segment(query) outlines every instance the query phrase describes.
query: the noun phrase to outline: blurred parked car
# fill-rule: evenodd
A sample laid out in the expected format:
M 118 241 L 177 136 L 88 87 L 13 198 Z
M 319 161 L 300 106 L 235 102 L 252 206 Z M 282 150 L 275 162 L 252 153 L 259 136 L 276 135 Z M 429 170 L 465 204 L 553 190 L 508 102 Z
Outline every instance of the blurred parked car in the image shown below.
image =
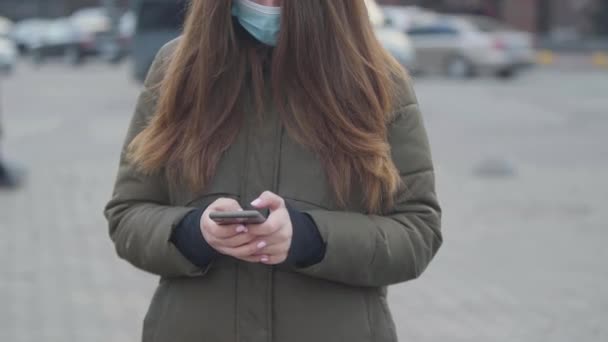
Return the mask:
M 409 71 L 414 73 L 417 72 L 416 55 L 413 45 L 407 35 L 397 30 L 387 27 L 377 27 L 375 30 L 377 38 L 388 52 L 402 65 Z
M 13 41 L 5 37 L 0 37 L 0 72 L 4 73 L 8 73 L 12 71 L 16 63 L 17 57 L 17 49 Z
M 411 71 L 416 71 L 416 53 L 409 38 L 402 32 L 386 25 L 386 18 L 382 10 L 375 0 L 364 0 L 368 9 L 370 20 L 374 26 L 376 35 L 378 39 L 388 52 L 392 54 L 404 67 Z
M 127 11 L 121 16 L 118 27 L 119 41 L 127 48 L 125 49 L 130 49 L 130 45 L 132 41 L 134 35 L 137 22 L 137 19 L 133 11 Z
M 503 77 L 512 77 L 525 67 L 532 65 L 534 60 L 533 40 L 530 34 L 515 30 L 491 18 L 479 16 L 443 16 L 430 23 L 415 26 L 409 29 L 408 33 L 416 50 L 419 70 L 427 72 L 442 72 L 451 77 L 458 78 L 470 77 L 479 74 L 491 73 Z
M 74 65 L 82 62 L 84 55 L 83 51 L 86 49 L 81 46 L 80 35 L 69 19 L 58 19 L 49 22 L 37 45 L 32 46 L 32 55 L 33 61 L 38 64 L 42 63 L 50 57 L 63 57 L 68 64 Z
M 12 32 L 13 22 L 7 18 L 3 17 L 0 16 L 0 37 L 6 37 L 10 34 L 11 30 Z
M 33 56 L 35 62 L 39 63 L 50 57 L 63 57 L 67 63 L 74 65 L 82 63 L 86 57 L 98 55 L 101 51 L 100 47 L 101 37 L 108 35 L 111 31 L 111 22 L 106 9 L 101 8 L 87 8 L 76 11 L 70 17 L 55 20 L 49 23 L 45 29 L 38 44 L 34 48 L 32 52 Z
M 404 32 L 408 31 L 411 27 L 437 20 L 440 14 L 417 6 L 398 6 L 390 5 L 381 7 L 385 18 L 385 23 L 386 25 Z
M 99 53 L 104 60 L 114 63 L 118 63 L 126 56 L 130 55 L 132 47 L 132 42 L 136 26 L 136 17 L 134 11 L 128 11 L 120 16 L 116 33 L 110 31 L 104 34 L 98 34 L 98 39 Z
M 43 36 L 50 21 L 36 18 L 32 18 L 17 22 L 14 26 L 10 35 L 16 44 L 19 51 L 21 54 L 27 53 L 41 44 L 42 36 Z
M 102 43 L 108 35 L 111 35 L 112 31 L 112 24 L 110 16 L 106 8 L 102 7 L 93 7 L 81 9 L 73 13 L 69 19 L 78 35 L 78 39 L 80 43 L 80 52 L 82 56 L 91 56 L 98 55 L 102 50 Z

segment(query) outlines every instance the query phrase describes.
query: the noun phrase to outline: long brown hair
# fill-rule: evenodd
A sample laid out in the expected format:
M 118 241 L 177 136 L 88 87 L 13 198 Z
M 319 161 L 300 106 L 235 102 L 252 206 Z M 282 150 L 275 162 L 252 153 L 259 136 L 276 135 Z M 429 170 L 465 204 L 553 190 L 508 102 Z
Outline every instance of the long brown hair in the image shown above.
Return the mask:
M 168 65 L 160 86 L 156 112 L 149 124 L 130 144 L 129 158 L 142 172 L 151 173 L 164 168 L 171 178 L 180 178 L 196 189 L 203 189 L 214 175 L 216 167 L 224 151 L 235 141 L 245 114 L 242 106 L 246 97 L 252 97 L 258 114 L 263 110 L 265 82 L 269 82 L 274 104 L 289 134 L 299 143 L 312 150 L 323 163 L 338 204 L 346 207 L 354 184 L 359 184 L 364 195 L 363 204 L 371 214 L 390 209 L 400 185 L 399 174 L 391 158 L 387 125 L 391 118 L 399 81 L 407 76 L 395 60 L 386 53 L 377 40 L 363 0 L 283 0 L 281 30 L 276 48 L 269 49 L 256 42 L 233 19 L 231 13 L 232 1 L 196 0 L 191 2 L 182 38 Z

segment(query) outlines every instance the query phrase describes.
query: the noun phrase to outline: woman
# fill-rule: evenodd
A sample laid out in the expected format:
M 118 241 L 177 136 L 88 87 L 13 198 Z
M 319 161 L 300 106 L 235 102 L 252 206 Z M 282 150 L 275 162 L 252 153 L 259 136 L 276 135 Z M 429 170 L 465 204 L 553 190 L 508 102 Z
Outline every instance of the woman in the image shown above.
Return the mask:
M 379 46 L 368 18 L 364 0 L 235 0 L 231 1 L 201 0 L 191 2 L 183 37 L 166 45 L 157 56 L 140 98 L 126 140 L 113 197 L 105 211 L 118 255 L 141 269 L 161 277 L 144 323 L 143 341 L 307 341 L 396 341 L 395 328 L 386 303 L 386 286 L 419 277 L 441 244 L 439 206 L 435 195 L 433 169 L 427 139 L 416 100 L 403 69 Z M 250 204 L 257 209 L 271 209 L 266 223 L 257 225 L 220 226 L 208 218 L 210 212 L 246 209 Z

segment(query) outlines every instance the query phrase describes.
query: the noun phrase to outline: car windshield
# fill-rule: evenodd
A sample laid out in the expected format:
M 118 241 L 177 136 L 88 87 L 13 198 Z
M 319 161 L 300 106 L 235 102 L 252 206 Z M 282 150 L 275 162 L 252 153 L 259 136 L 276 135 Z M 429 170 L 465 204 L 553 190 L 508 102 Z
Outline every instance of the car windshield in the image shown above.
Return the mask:
M 177 30 L 181 28 L 184 21 L 185 13 L 185 0 L 171 1 L 168 2 L 155 0 L 156 1 L 141 1 L 138 10 L 137 27 L 139 31 L 158 30 Z

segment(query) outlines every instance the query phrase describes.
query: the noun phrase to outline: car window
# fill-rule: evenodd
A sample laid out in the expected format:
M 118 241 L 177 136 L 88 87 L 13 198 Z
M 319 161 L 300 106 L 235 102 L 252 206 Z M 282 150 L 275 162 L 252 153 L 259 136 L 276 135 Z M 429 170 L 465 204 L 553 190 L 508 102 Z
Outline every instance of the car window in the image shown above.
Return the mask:
M 450 26 L 446 25 L 433 25 L 429 26 L 418 27 L 412 28 L 407 31 L 408 35 L 413 36 L 453 36 L 458 34 L 458 30 Z
M 177 30 L 182 28 L 185 16 L 185 0 L 179 0 L 166 2 L 157 0 L 155 1 L 141 1 L 138 11 L 137 27 L 138 31 L 155 30 Z

